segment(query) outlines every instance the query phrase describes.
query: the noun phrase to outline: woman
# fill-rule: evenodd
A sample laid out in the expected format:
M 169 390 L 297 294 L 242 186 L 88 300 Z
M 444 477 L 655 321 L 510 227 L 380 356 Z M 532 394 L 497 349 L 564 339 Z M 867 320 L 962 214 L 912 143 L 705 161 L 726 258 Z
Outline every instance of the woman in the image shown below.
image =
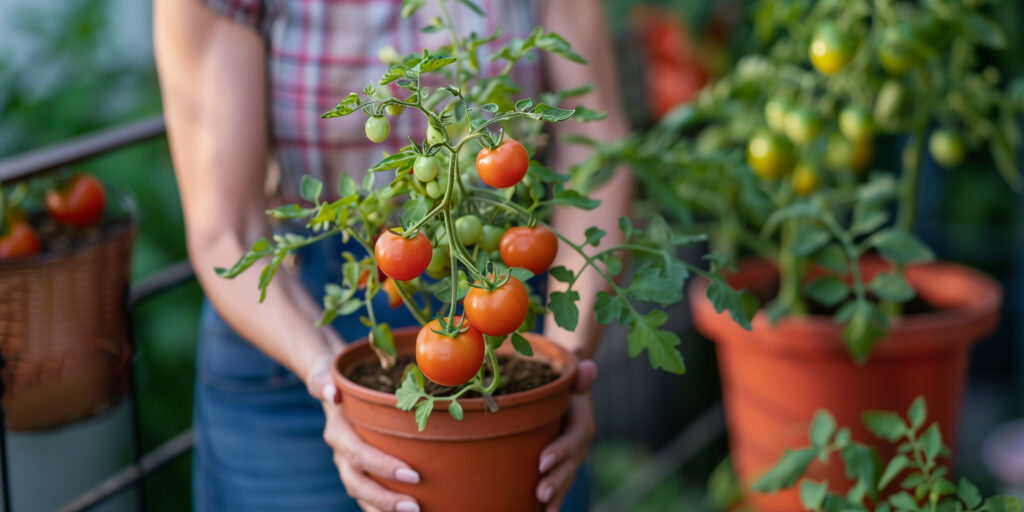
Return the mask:
M 356 177 L 380 157 L 382 147 L 366 144 L 358 116 L 324 121 L 318 116 L 347 94 L 380 77 L 386 67 L 375 55 L 389 45 L 403 54 L 443 44 L 443 35 L 422 35 L 419 30 L 434 13 L 426 8 L 409 21 L 399 18 L 401 0 L 156 0 L 155 5 L 155 46 L 170 143 L 183 205 L 190 258 L 208 300 L 203 316 L 197 365 L 194 500 L 196 510 L 353 510 L 353 497 L 364 510 L 418 511 L 414 498 L 386 490 L 366 475 L 416 484 L 420 476 L 405 463 L 361 442 L 345 419 L 328 372 L 329 363 L 346 342 L 365 336 L 365 328 L 348 320 L 320 330 L 313 326 L 322 311 L 314 298 L 337 275 L 339 244 L 324 244 L 303 253 L 296 272 L 278 272 L 263 304 L 257 304 L 257 271 L 230 281 L 217 278 L 212 269 L 235 262 L 255 239 L 271 231 L 263 212 L 273 203 L 295 201 L 301 176 L 307 173 L 327 182 L 326 190 L 337 190 L 336 179 L 344 169 Z M 482 3 L 489 15 L 481 19 L 457 2 L 449 2 L 455 26 L 464 32 L 490 33 L 499 24 L 507 35 L 525 36 L 536 23 L 565 36 L 592 64 L 587 68 L 562 60 L 543 60 L 514 77 L 534 93 L 545 78 L 551 90 L 593 83 L 597 89 L 579 103 L 611 113 L 603 123 L 556 127 L 557 135 L 570 130 L 602 140 L 625 134 L 609 42 L 603 31 L 604 21 L 599 0 L 563 0 L 553 1 L 493 0 Z M 576 499 L 569 490 L 594 432 L 589 389 L 596 370 L 588 361 L 582 367 L 564 433 L 542 452 L 537 497 L 554 512 L 569 495 L 572 509 L 585 508 L 586 496 Z M 604 201 L 598 212 L 556 211 L 554 222 L 562 231 L 580 240 L 586 225 L 612 226 L 627 210 L 633 184 L 624 172 L 594 196 Z M 550 320 L 544 333 L 586 358 L 593 353 L 599 330 L 589 314 L 575 332 L 560 331 Z M 409 135 L 422 139 L 425 126 L 404 115 L 395 122 L 388 149 L 396 149 Z M 584 156 L 578 148 L 558 148 L 552 165 L 561 169 Z M 581 311 L 589 313 L 599 282 L 590 276 L 581 291 Z M 578 265 L 568 250 L 562 250 L 558 264 Z M 412 321 L 394 312 L 392 326 Z

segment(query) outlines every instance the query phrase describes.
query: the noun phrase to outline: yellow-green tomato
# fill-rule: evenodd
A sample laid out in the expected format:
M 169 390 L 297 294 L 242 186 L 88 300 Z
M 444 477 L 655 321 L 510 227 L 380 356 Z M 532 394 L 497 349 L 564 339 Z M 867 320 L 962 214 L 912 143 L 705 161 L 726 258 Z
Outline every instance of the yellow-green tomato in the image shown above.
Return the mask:
M 809 143 L 817 137 L 821 130 L 821 121 L 811 110 L 805 107 L 795 107 L 786 114 L 785 121 L 785 132 L 788 138 L 793 142 L 800 145 L 804 145 Z
M 824 157 L 825 166 L 829 169 L 836 171 L 850 168 L 850 164 L 853 152 L 853 146 L 851 142 L 841 135 L 837 133 L 832 133 L 828 140 Z
M 505 232 L 503 228 L 491 225 L 484 225 L 480 236 L 477 242 L 479 248 L 486 252 L 491 252 L 497 250 L 500 245 L 501 239 Z
M 416 158 L 413 167 L 413 174 L 418 180 L 425 183 L 433 181 L 436 177 L 439 171 L 439 165 L 435 157 L 427 156 L 423 155 Z
M 765 106 L 765 118 L 769 128 L 778 133 L 785 133 L 785 123 L 786 117 L 791 108 L 790 104 L 784 100 L 778 99 L 772 99 L 767 102 Z
M 428 145 L 435 145 L 440 144 L 445 142 L 445 135 L 440 130 L 436 128 L 431 124 L 428 128 L 426 136 L 426 141 Z
M 874 135 L 874 123 L 871 114 L 864 108 L 857 106 L 849 106 L 842 110 L 839 117 L 839 128 L 841 133 L 847 138 L 854 141 L 858 140 L 869 139 Z
M 891 75 L 900 76 L 904 74 L 914 65 L 915 61 L 913 51 L 905 36 L 899 30 L 891 29 L 884 33 L 878 49 L 877 55 L 878 61 L 882 68 Z
M 963 162 L 965 154 L 965 149 L 963 139 L 955 132 L 948 129 L 936 129 L 929 138 L 929 149 L 932 156 L 937 163 L 947 168 L 955 167 L 959 165 Z
M 444 246 L 440 246 L 433 249 L 430 262 L 427 267 L 426 271 L 429 276 L 435 279 L 441 279 L 446 275 L 450 262 L 448 248 Z
M 387 138 L 390 132 L 390 123 L 384 116 L 370 116 L 365 123 L 365 132 L 368 139 L 373 142 L 378 143 L 384 142 Z
M 903 116 L 904 110 L 904 106 L 906 99 L 906 89 L 898 80 L 890 79 L 883 83 L 875 100 L 874 113 L 875 122 L 879 127 L 886 128 L 895 128 Z
M 795 158 L 792 143 L 784 137 L 768 132 L 761 132 L 756 134 L 750 139 L 747 149 L 747 161 L 756 174 L 763 179 L 777 179 L 788 173 L 793 167 Z
M 465 245 L 474 245 L 478 240 L 482 231 L 482 223 L 478 217 L 474 215 L 465 215 L 456 219 L 455 226 L 460 241 Z
M 826 75 L 831 75 L 841 70 L 847 66 L 854 56 L 854 50 L 853 45 L 846 36 L 839 31 L 833 23 L 825 22 L 817 26 L 809 48 L 809 55 L 811 62 L 818 71 Z
M 387 114 L 393 117 L 396 117 L 400 115 L 404 112 L 405 107 L 403 105 L 392 103 L 385 106 Z
M 800 196 L 808 196 L 817 188 L 819 179 L 816 171 L 809 164 L 803 163 L 794 168 L 792 179 L 792 185 L 796 194 Z

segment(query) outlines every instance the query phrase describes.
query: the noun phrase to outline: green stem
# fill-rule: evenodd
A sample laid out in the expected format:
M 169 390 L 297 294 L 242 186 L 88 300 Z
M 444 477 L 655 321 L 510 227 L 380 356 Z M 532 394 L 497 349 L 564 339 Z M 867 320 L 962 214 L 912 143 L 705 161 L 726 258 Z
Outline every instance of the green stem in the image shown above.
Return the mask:
M 483 390 L 482 394 L 487 395 L 493 395 L 494 393 L 500 385 L 500 372 L 497 357 L 495 352 L 489 343 L 485 343 L 485 351 L 492 367 L 493 378 L 490 384 Z
M 908 233 L 913 229 L 916 211 L 916 198 L 917 186 L 923 162 L 924 142 L 928 123 L 922 121 L 911 136 L 910 146 L 903 156 L 903 175 L 901 179 L 901 184 L 897 226 Z
M 802 275 L 800 261 L 793 252 L 793 245 L 796 239 L 797 227 L 794 219 L 783 224 L 781 234 L 781 246 L 779 254 L 778 264 L 780 275 L 780 285 L 778 299 L 784 304 L 788 306 L 790 311 L 797 316 L 801 316 L 807 314 L 807 309 L 802 297 L 800 289 L 802 281 Z
M 461 73 L 463 60 L 459 38 L 454 26 L 453 20 L 447 8 L 447 0 L 438 0 L 438 4 L 441 12 L 442 17 L 449 33 L 453 55 L 456 59 L 454 77 L 455 85 L 461 90 Z
M 450 329 L 454 321 L 458 294 L 458 279 L 456 250 L 454 239 L 456 235 L 454 231 L 454 225 L 452 221 L 450 211 L 446 209 L 443 212 L 443 218 L 448 235 L 449 254 L 450 260 L 451 276 L 451 290 L 450 307 L 448 315 L 448 323 Z
M 412 299 L 412 295 L 407 291 L 399 281 L 395 281 L 394 283 L 397 290 L 407 308 L 421 326 L 427 324 L 430 320 L 429 315 L 425 310 L 420 308 Z

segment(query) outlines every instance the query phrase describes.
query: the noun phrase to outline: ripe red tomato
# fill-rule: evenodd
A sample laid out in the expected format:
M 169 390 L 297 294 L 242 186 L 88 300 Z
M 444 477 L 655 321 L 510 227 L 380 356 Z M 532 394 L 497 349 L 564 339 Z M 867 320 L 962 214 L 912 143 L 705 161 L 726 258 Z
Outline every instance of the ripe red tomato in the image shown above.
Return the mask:
M 439 321 L 435 319 L 422 327 L 417 336 L 416 345 L 416 362 L 423 374 L 433 382 L 446 386 L 458 386 L 470 380 L 479 370 L 483 362 L 485 351 L 483 335 L 472 325 L 468 325 L 466 330 L 453 337 L 438 334 L 442 329 Z M 459 325 L 462 320 L 462 316 L 455 316 L 455 325 Z
M 19 221 L 12 224 L 9 231 L 4 235 L 0 237 L 0 259 L 12 259 L 29 256 L 39 253 L 41 249 L 41 243 L 33 228 L 27 223 L 23 221 Z
M 558 249 L 558 241 L 556 235 L 546 228 L 538 226 L 534 228 L 522 227 L 511 227 L 503 236 L 500 245 L 500 254 L 503 262 L 510 267 L 526 268 L 536 275 L 544 273 L 550 266 L 554 260 Z
M 514 186 L 525 176 L 529 165 L 529 157 L 526 150 L 522 144 L 507 137 L 502 144 L 493 150 L 486 147 L 482 148 L 478 154 L 476 164 L 478 173 L 483 181 L 492 187 L 499 188 Z
M 57 221 L 64 224 L 80 228 L 87 227 L 95 223 L 102 217 L 106 204 L 106 195 L 104 187 L 94 175 L 80 174 L 74 177 L 69 187 L 63 191 L 53 190 L 48 191 L 46 195 L 46 204 L 49 214 Z
M 431 243 L 421 230 L 413 239 L 407 239 L 388 230 L 383 232 L 375 244 L 374 250 L 377 263 L 382 272 L 389 277 L 402 281 L 408 281 L 418 276 L 426 269 L 430 262 L 432 253 Z
M 382 288 L 389 298 L 389 306 L 392 308 L 397 308 L 403 304 L 403 300 L 398 290 L 397 285 L 393 279 L 388 278 L 383 281 Z
M 507 283 L 496 289 L 491 291 L 482 288 L 472 287 L 464 298 L 464 309 L 466 317 L 472 325 L 484 334 L 492 336 L 505 336 L 512 333 L 522 325 L 526 318 L 529 306 L 529 296 L 525 286 L 517 277 L 511 276 Z

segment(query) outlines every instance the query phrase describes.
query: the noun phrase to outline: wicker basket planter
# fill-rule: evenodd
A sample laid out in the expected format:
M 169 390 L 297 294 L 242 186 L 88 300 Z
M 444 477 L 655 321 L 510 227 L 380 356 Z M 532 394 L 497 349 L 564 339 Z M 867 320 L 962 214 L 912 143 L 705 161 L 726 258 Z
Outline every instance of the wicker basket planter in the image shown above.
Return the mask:
M 137 231 L 137 218 L 134 200 L 127 196 L 115 198 L 119 221 L 105 223 L 96 235 L 82 242 L 60 249 L 46 250 L 38 256 L 0 263 L 0 351 L 4 363 L 1 373 L 3 387 L 2 402 L 9 430 L 18 431 L 52 428 L 96 413 L 117 402 L 126 391 L 132 351 L 126 305 L 133 245 Z

